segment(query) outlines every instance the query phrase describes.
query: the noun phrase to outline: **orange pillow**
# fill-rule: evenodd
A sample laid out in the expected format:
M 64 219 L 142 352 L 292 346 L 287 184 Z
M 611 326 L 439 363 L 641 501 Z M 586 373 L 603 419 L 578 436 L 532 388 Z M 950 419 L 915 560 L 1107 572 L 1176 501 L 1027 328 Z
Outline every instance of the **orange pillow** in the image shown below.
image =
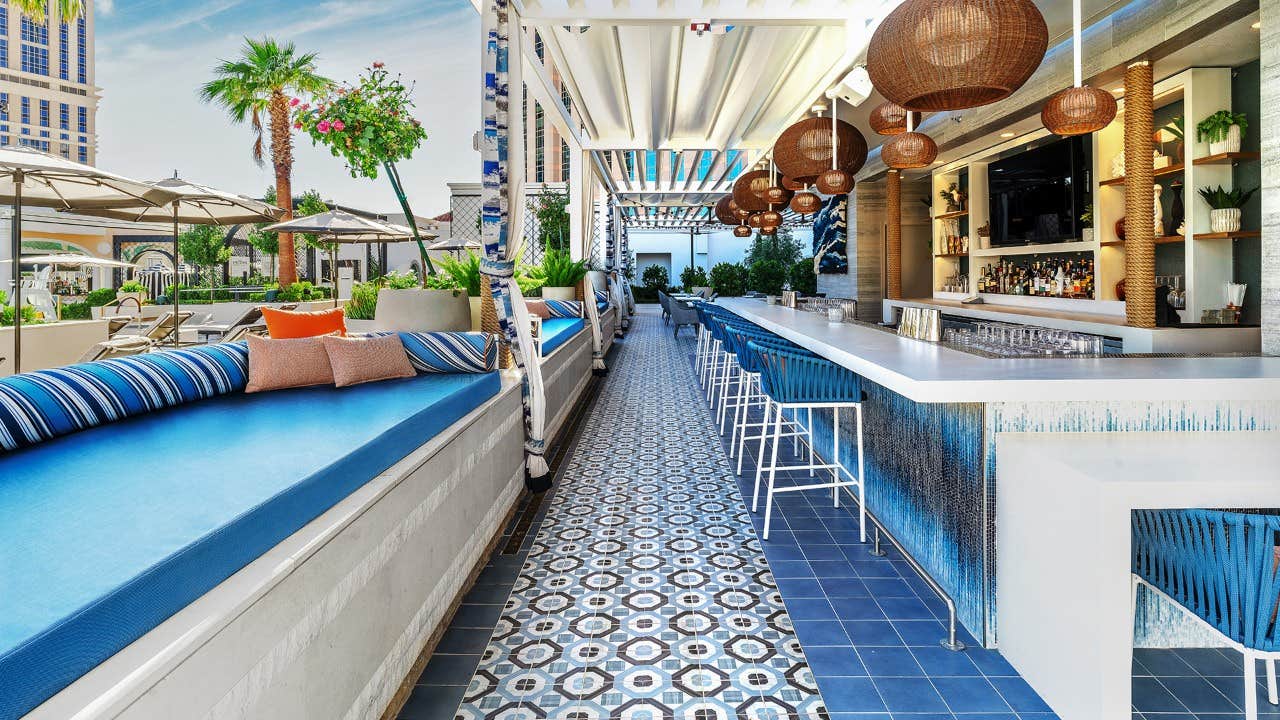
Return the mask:
M 269 337 L 273 339 L 286 339 L 312 337 L 334 333 L 345 336 L 346 332 L 344 308 L 340 307 L 316 311 L 290 311 L 267 307 L 261 307 L 263 318 L 267 326 Z
M 300 338 L 276 340 L 249 335 L 247 339 L 248 353 L 248 381 L 245 393 L 251 393 L 295 387 L 334 383 L 334 375 L 324 343 L 323 338 Z

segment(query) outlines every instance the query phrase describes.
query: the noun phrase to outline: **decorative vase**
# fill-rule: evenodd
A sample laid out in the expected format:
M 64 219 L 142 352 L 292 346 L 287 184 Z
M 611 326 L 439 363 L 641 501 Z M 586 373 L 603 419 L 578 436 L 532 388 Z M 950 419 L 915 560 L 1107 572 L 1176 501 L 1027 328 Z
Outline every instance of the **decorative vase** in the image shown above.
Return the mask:
M 1115 293 L 1118 300 L 1123 301 L 1126 299 L 1125 290 L 1125 280 L 1121 278 L 1115 285 Z
M 542 296 L 544 299 L 565 301 L 572 301 L 577 299 L 576 287 L 550 287 L 544 286 L 542 289 Z
M 1091 227 L 1087 227 L 1082 229 L 1082 241 L 1086 243 L 1091 243 L 1094 239 L 1094 229 Z
M 1172 195 L 1172 199 L 1169 216 L 1169 226 L 1171 231 L 1164 234 L 1183 234 L 1177 230 L 1182 227 L 1185 216 L 1185 210 L 1183 202 L 1183 191 L 1184 185 L 1180 181 L 1176 181 L 1171 184 Z
M 1117 238 L 1122 241 L 1125 239 L 1125 219 L 1123 217 L 1116 221 L 1114 227 L 1114 231 Z
M 1239 125 L 1234 124 L 1229 127 L 1225 139 L 1218 141 L 1209 143 L 1209 151 L 1210 155 L 1216 155 L 1239 152 L 1241 147 L 1241 133 Z
M 1212 233 L 1224 233 L 1235 232 L 1240 230 L 1242 218 L 1242 211 L 1238 208 L 1229 208 L 1227 209 L 1214 209 L 1210 211 L 1210 225 Z

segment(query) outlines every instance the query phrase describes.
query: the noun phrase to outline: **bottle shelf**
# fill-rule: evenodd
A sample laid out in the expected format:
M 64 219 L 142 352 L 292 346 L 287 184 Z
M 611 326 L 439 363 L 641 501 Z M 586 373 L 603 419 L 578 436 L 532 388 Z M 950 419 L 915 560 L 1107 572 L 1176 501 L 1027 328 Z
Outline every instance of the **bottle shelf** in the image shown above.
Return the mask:
M 968 256 L 968 253 L 937 253 L 933 256 L 936 258 L 963 258 Z
M 1153 178 L 1157 178 L 1182 172 L 1185 168 L 1185 163 L 1177 163 L 1165 167 L 1153 170 Z M 1099 186 L 1108 186 L 1123 185 L 1126 181 L 1124 175 L 1106 180 L 1099 181 Z
M 965 217 L 969 216 L 969 211 L 967 209 L 940 214 L 934 217 L 935 220 L 944 220 Z
M 991 257 L 1079 252 L 1093 252 L 1097 247 L 1097 243 L 1093 242 L 1074 241 L 1072 242 L 1032 245 L 1005 246 L 971 250 L 971 254 L 976 257 Z

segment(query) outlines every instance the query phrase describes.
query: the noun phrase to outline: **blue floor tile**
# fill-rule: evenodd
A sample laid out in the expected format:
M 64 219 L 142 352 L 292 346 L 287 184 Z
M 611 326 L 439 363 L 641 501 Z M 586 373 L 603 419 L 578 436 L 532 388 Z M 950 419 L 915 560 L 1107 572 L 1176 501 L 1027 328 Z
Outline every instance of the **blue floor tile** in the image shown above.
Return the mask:
M 466 690 L 465 686 L 416 686 L 398 716 L 402 720 L 452 720 Z
M 892 622 L 892 627 L 907 645 L 925 647 L 938 647 L 940 642 L 946 637 L 946 631 L 944 625 L 936 620 L 901 620 Z
M 1008 712 L 1012 709 L 986 678 L 978 677 L 933 677 L 933 684 L 951 711 L 955 713 L 969 713 Z
M 931 619 L 935 616 L 920 599 L 913 597 L 909 598 L 891 597 L 877 597 L 877 602 L 887 618 L 894 620 L 916 620 Z
M 1193 676 L 1198 674 L 1192 667 L 1185 662 L 1172 650 L 1135 648 L 1132 656 L 1155 676 Z
M 936 646 L 911 647 L 912 654 L 928 676 L 937 678 L 948 677 L 981 677 L 981 673 L 964 651 L 958 652 Z
M 774 576 L 779 590 L 785 599 L 796 598 L 823 598 L 826 594 L 818 580 L 814 578 L 783 578 Z
M 451 628 L 445 632 L 436 648 L 436 653 L 455 654 L 477 654 L 484 651 L 489 642 L 493 630 L 479 629 Z
M 925 678 L 874 678 L 875 687 L 880 693 L 888 709 L 896 716 L 901 713 L 947 712 L 947 707 L 930 681 Z
M 416 684 L 421 685 L 458 685 L 467 686 L 470 682 L 481 659 L 481 655 L 453 655 L 436 653 L 431 657 Z
M 805 649 L 805 655 L 812 671 L 815 676 L 866 676 L 867 672 L 856 651 L 851 646 L 816 646 Z
M 835 621 L 818 620 L 816 621 L 797 621 L 793 622 L 796 634 L 801 643 L 802 647 L 817 646 L 849 645 L 850 642 L 841 624 Z
M 1172 650 L 1174 654 L 1201 676 L 1210 677 L 1224 676 L 1235 677 L 1242 675 L 1242 655 L 1234 650 L 1220 650 L 1216 648 L 1188 648 Z
M 1206 679 L 1199 677 L 1168 677 L 1159 678 L 1159 682 L 1188 710 L 1194 713 L 1232 713 L 1242 710 Z M 1135 699 L 1135 706 L 1139 705 Z
M 814 570 L 807 561 L 779 561 L 769 563 L 771 571 L 776 578 L 810 578 L 814 577 Z
M 888 620 L 878 604 L 873 598 L 843 598 L 832 601 L 837 617 L 843 620 Z
M 871 679 L 858 677 L 819 677 L 818 685 L 828 711 L 832 713 L 865 713 L 882 712 L 888 709 L 883 701 Z
M 989 679 L 1015 712 L 1021 714 L 1025 712 L 1035 712 L 1048 713 L 1052 711 L 1032 688 L 1020 677 L 994 677 Z
M 863 581 L 855 578 L 824 578 L 817 579 L 821 587 L 829 598 L 863 598 L 870 597 L 870 593 Z
M 887 621 L 865 620 L 861 621 L 847 621 L 843 623 L 845 630 L 853 644 L 858 647 L 867 646 L 884 646 L 895 647 L 904 645 L 903 640 L 895 630 L 894 626 Z
M 450 627 L 492 630 L 501 616 L 503 606 L 494 604 L 470 604 L 464 603 L 457 609 Z
M 785 601 L 787 609 L 793 621 L 830 620 L 836 620 L 836 614 L 830 602 L 824 598 L 811 598 L 807 599 L 798 598 Z
M 874 678 L 889 677 L 923 677 L 925 673 L 910 651 L 904 647 L 859 647 L 858 652 L 859 656 L 869 675 Z
M 1132 684 L 1133 691 L 1132 698 L 1133 708 L 1142 713 L 1164 713 L 1187 712 L 1187 708 L 1180 703 L 1158 679 L 1141 677 L 1133 679 Z

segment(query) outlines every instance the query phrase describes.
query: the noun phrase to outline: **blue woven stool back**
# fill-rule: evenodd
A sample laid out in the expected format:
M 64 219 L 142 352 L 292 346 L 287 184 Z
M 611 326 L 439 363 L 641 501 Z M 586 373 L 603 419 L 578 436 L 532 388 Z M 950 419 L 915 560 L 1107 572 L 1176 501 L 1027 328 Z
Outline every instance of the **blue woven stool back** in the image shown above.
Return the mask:
M 860 402 L 862 397 L 861 377 L 851 371 L 828 360 L 809 354 L 771 347 L 749 340 L 748 348 L 755 356 L 760 368 L 760 380 L 762 388 L 775 402 L 804 404 L 817 403 L 847 403 Z
M 1280 515 L 1194 509 L 1186 510 L 1136 510 L 1133 515 L 1133 571 L 1225 635 L 1248 648 L 1264 651 L 1280 651 L 1276 621 L 1277 605 L 1280 600 L 1280 577 L 1277 573 L 1276 550 L 1280 532 Z

